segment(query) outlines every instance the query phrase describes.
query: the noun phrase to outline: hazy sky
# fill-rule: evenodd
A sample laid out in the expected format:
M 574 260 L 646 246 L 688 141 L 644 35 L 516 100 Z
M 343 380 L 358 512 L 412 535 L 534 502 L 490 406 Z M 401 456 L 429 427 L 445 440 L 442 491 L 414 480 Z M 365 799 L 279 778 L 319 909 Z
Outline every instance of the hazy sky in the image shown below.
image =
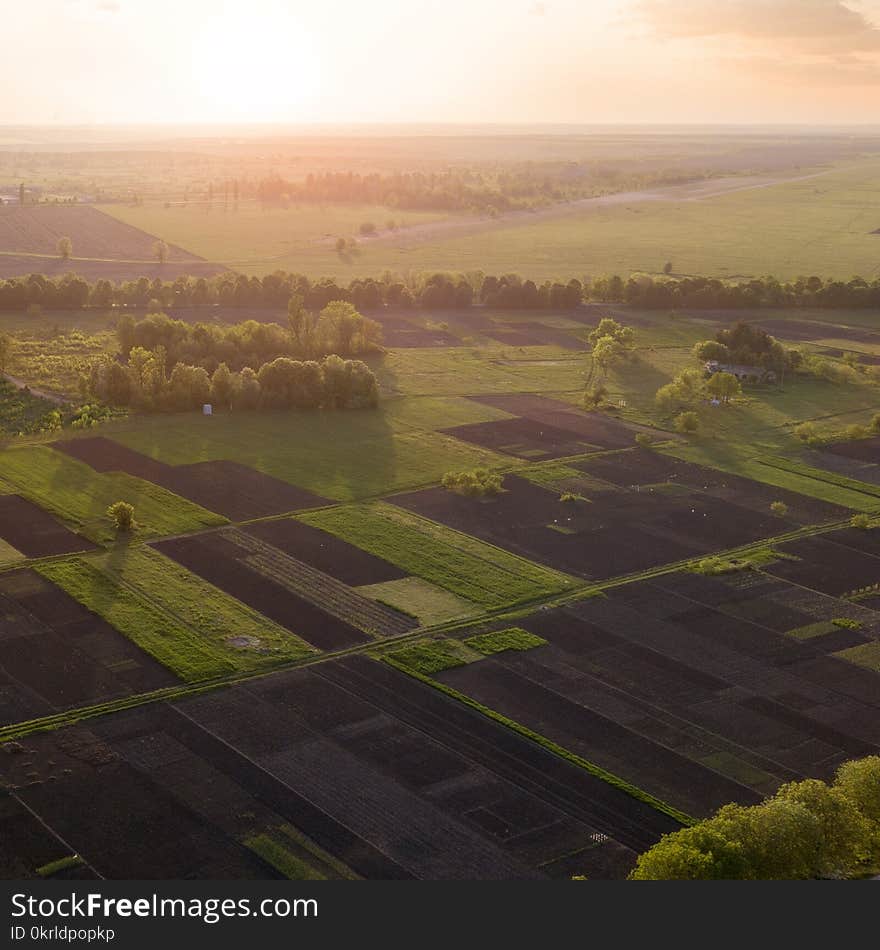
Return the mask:
M 815 122 L 880 122 L 880 0 L 447 0 L 26 0 L 1 21 L 0 123 L 251 121 L 294 122 Z

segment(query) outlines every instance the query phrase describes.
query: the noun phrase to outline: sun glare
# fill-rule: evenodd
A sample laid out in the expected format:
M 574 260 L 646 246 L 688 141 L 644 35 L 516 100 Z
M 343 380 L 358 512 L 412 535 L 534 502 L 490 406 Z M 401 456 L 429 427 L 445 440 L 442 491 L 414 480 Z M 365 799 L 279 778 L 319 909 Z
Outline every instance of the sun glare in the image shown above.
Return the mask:
M 193 88 L 204 114 L 193 118 L 241 121 L 292 121 L 310 118 L 316 104 L 320 85 L 319 59 L 289 16 L 251 21 L 244 16 L 226 16 L 218 18 L 202 30 L 194 40 L 191 63 Z

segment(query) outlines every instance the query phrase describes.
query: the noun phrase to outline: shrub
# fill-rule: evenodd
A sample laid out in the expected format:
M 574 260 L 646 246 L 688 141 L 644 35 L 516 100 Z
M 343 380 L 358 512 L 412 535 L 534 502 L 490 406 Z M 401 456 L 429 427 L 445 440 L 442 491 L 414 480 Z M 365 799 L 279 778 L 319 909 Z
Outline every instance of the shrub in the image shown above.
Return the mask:
M 868 428 L 864 425 L 854 424 L 846 427 L 843 431 L 844 438 L 847 440 L 857 440 L 867 438 L 871 434 Z
M 584 404 L 587 409 L 595 409 L 602 405 L 607 395 L 607 388 L 600 383 L 594 383 L 586 389 L 584 396 Z
M 785 517 L 788 513 L 788 508 L 787 504 L 778 500 L 770 503 L 770 511 L 775 515 L 779 517 Z
M 811 446 L 819 444 L 821 440 L 815 425 L 811 422 L 804 422 L 794 428 L 793 433 L 795 437 L 806 444 Z
M 880 413 L 876 413 L 872 418 L 869 424 L 871 431 L 876 433 L 880 431 Z
M 654 445 L 652 438 L 646 433 L 640 432 L 635 435 L 635 441 L 637 445 L 643 448 L 650 448 Z
M 866 530 L 871 528 L 871 520 L 868 514 L 864 513 L 854 514 L 850 521 L 850 525 L 854 528 Z
M 134 507 L 130 504 L 123 501 L 118 501 L 107 508 L 107 514 L 114 522 L 117 532 L 127 532 L 131 531 L 136 527 L 136 523 L 134 519 Z
M 371 221 L 361 223 L 359 230 L 362 235 L 367 236 L 374 234 L 376 231 L 376 227 L 375 223 Z
M 442 482 L 443 488 L 471 497 L 478 497 L 495 496 L 503 490 L 503 476 L 490 473 L 482 468 L 470 471 L 448 472 L 443 476 Z
M 675 430 L 680 433 L 689 434 L 696 432 L 699 426 L 699 418 L 695 412 L 691 411 L 687 411 L 681 413 L 675 417 L 673 424 Z
M 840 628 L 854 630 L 860 629 L 862 625 L 859 621 L 849 618 L 835 618 L 830 622 Z
M 575 493 L 569 492 L 563 492 L 560 496 L 559 501 L 563 503 L 573 503 L 577 501 L 578 497 Z

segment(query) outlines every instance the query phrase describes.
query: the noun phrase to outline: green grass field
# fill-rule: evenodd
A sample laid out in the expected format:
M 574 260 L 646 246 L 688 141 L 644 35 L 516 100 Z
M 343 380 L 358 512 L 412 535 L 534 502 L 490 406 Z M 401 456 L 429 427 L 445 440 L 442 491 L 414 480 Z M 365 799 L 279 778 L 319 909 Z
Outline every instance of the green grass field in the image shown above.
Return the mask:
M 42 573 L 123 633 L 186 682 L 274 666 L 284 660 L 298 659 L 315 651 L 271 621 L 151 549 L 140 546 L 97 556 L 73 558 L 41 566 Z M 228 641 L 232 636 L 249 641 L 251 645 L 238 646 Z
M 474 617 L 480 611 L 473 604 L 419 577 L 407 577 L 401 579 L 359 587 L 358 592 L 370 598 L 386 604 L 418 618 L 422 626 L 444 623 Z
M 431 399 L 423 401 L 395 400 L 383 403 L 378 411 L 225 413 L 206 418 L 192 413 L 147 417 L 111 425 L 101 431 L 130 447 L 165 462 L 177 464 L 215 459 L 231 459 L 338 501 L 356 500 L 437 481 L 450 469 L 493 468 L 509 464 L 509 459 L 433 431 L 444 426 L 498 417 L 497 411 L 463 399 Z
M 221 201 L 210 211 L 203 204 L 177 205 L 167 208 L 157 204 L 134 206 L 116 204 L 100 206 L 105 213 L 209 260 L 233 266 L 250 274 L 262 275 L 277 269 L 303 272 L 299 260 L 305 252 L 315 263 L 326 261 L 326 269 L 318 268 L 309 273 L 329 273 L 344 260 L 336 253 L 333 243 L 337 237 L 359 237 L 358 230 L 363 222 L 373 222 L 382 232 L 391 218 L 401 228 L 446 217 L 439 213 L 407 211 L 367 205 L 307 204 L 264 208 L 254 201 L 242 201 L 237 211 L 224 211 Z M 365 253 L 363 247 L 369 241 L 360 241 L 357 250 L 344 259 L 356 261 Z
M 299 209 L 263 211 L 250 204 L 235 214 L 196 206 L 164 208 L 157 205 L 134 208 L 111 204 L 102 210 L 209 259 L 232 262 L 248 274 L 263 274 L 268 266 L 345 279 L 391 271 L 479 270 L 499 274 L 515 271 L 537 279 L 642 271 L 659 273 L 668 260 L 676 273 L 732 276 L 773 274 L 783 279 L 811 273 L 847 278 L 857 273 L 869 278 L 878 274 L 878 237 L 870 233 L 880 226 L 880 159 L 868 158 L 827 167 L 806 167 L 799 173 L 806 177 L 696 200 L 623 201 L 562 217 L 485 221 L 462 237 L 440 230 L 415 237 L 403 230 L 389 240 L 362 241 L 356 254 L 342 257 L 320 239 L 326 235 L 349 235 L 368 218 L 380 225 L 389 217 L 412 222 L 434 220 L 438 215 L 405 215 L 385 209 L 305 206 Z
M 367 506 L 350 506 L 307 512 L 299 516 L 300 520 L 329 532 L 397 565 L 402 569 L 484 608 L 492 609 L 527 601 L 575 588 L 579 582 L 471 537 L 392 506 L 381 503 Z
M 17 492 L 73 526 L 85 536 L 100 543 L 116 540 L 115 528 L 106 513 L 107 507 L 120 499 L 134 505 L 137 525 L 135 538 L 146 538 L 181 533 L 224 523 L 226 519 L 160 487 L 123 473 L 97 473 L 87 465 L 44 445 L 22 445 L 0 450 L 0 474 Z

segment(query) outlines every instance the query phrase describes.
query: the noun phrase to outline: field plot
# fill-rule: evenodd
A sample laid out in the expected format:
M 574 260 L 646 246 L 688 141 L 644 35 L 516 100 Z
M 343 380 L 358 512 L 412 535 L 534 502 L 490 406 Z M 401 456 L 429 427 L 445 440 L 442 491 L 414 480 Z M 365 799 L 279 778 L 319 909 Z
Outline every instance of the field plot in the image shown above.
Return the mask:
M 491 609 L 524 602 L 574 588 L 574 581 L 562 574 L 541 567 L 511 553 L 485 544 L 466 534 L 448 529 L 390 505 L 380 503 L 367 506 L 350 506 L 316 511 L 300 515 L 300 520 L 337 536 L 395 564 L 403 570 L 472 603 Z
M 458 398 L 391 399 L 376 410 L 357 412 L 303 411 L 217 414 L 214 418 L 189 413 L 144 418 L 113 426 L 114 440 L 166 464 L 180 465 L 226 458 L 321 496 L 337 500 L 352 500 L 439 480 L 449 468 L 496 467 L 508 461 L 495 454 L 436 433 L 435 426 L 485 420 L 497 416 L 495 411 Z
M 279 568 L 263 563 L 248 563 L 248 550 L 223 533 L 215 533 L 156 542 L 153 547 L 216 587 L 284 627 L 309 644 L 322 650 L 341 649 L 355 644 L 369 642 L 370 636 L 349 622 L 330 613 L 297 591 L 308 589 L 310 598 L 320 599 L 322 592 L 315 584 L 313 574 L 296 571 L 300 563 L 278 551 L 283 565 Z M 362 602 L 369 603 L 371 610 L 380 606 L 368 601 L 327 575 L 320 575 L 327 583 L 341 586 L 354 604 L 353 612 L 359 618 L 357 611 Z
M 258 877 L 279 876 L 355 876 L 380 879 L 528 879 L 586 873 L 590 878 L 623 877 L 639 852 L 677 825 L 672 819 L 477 713 L 381 663 L 358 657 L 279 674 L 173 704 L 158 704 L 22 740 L 19 754 L 0 758 L 0 775 L 14 799 L 36 812 L 48 834 L 63 837 L 97 872 L 108 878 Z M 50 840 L 28 857 L 31 864 L 58 857 Z
M 829 777 L 843 759 L 874 753 L 880 748 L 880 678 L 843 661 L 834 654 L 876 640 L 880 614 L 752 572 L 721 579 L 683 573 L 623 587 L 601 600 L 596 598 L 518 621 L 549 644 L 523 652 L 510 651 L 436 673 L 436 679 L 692 815 L 703 816 L 728 801 L 755 802 L 782 782 L 805 776 Z M 829 622 L 826 633 L 809 639 L 796 635 L 802 628 L 840 616 L 861 617 L 862 630 L 843 629 Z
M 491 499 L 467 497 L 439 487 L 389 497 L 388 502 L 561 571 L 589 579 L 602 579 L 631 573 L 726 548 L 732 548 L 782 532 L 786 524 L 768 511 L 757 511 L 709 495 L 698 494 L 682 486 L 662 484 L 644 491 L 615 489 L 592 491 L 589 497 L 562 502 L 559 494 L 519 476 L 507 475 L 502 494 Z
M 696 492 L 766 514 L 772 501 L 783 501 L 788 509 L 786 519 L 803 525 L 843 518 L 848 513 L 845 507 L 730 473 L 685 461 L 657 452 L 640 448 L 623 452 L 609 453 L 570 463 L 570 467 L 622 488 L 643 488 L 665 484 L 678 485 Z M 781 519 L 774 519 L 773 523 L 768 522 L 768 534 L 778 534 L 785 524 Z
M 776 562 L 765 569 L 772 574 L 819 591 L 837 596 L 880 583 L 880 550 L 868 551 L 867 545 L 856 547 L 858 534 L 849 531 L 831 533 L 815 537 L 804 538 L 782 545 L 778 548 L 795 559 Z M 867 543 L 870 532 L 864 532 Z
M 0 656 L 0 724 L 9 724 L 49 714 L 55 711 L 148 691 L 177 683 L 177 678 L 103 619 L 90 611 L 60 588 L 32 570 L 16 570 L 0 575 L 0 640 L 3 646 Z
M 0 798 L 0 880 L 38 880 L 46 876 L 45 869 L 61 859 L 70 857 L 69 847 L 54 834 L 13 795 L 5 794 Z M 95 873 L 78 862 L 74 867 L 52 874 L 52 879 L 74 880 L 96 878 Z
M 147 546 L 119 548 L 106 555 L 46 564 L 40 570 L 77 600 L 99 614 L 183 680 L 196 680 L 265 668 L 309 654 L 310 647 L 299 638 Z
M 399 580 L 408 576 L 400 568 L 388 561 L 367 552 L 335 535 L 312 526 L 294 518 L 285 518 L 269 521 L 263 521 L 247 526 L 244 531 L 350 586 L 372 585 Z
M 514 418 L 448 428 L 441 431 L 458 439 L 509 455 L 533 461 L 538 461 L 583 454 L 590 451 L 597 451 L 598 447 L 582 440 L 574 432 L 529 419 Z
M 307 491 L 232 461 L 213 461 L 177 466 L 166 465 L 104 437 L 89 437 L 55 442 L 54 448 L 89 465 L 99 472 L 120 471 L 151 482 L 233 521 L 242 521 L 324 504 L 326 500 Z
M 639 428 L 632 428 L 604 414 L 581 412 L 569 403 L 542 396 L 516 395 L 478 396 L 471 397 L 476 401 L 543 425 L 556 428 L 584 440 L 591 445 L 609 449 L 630 447 Z
M 52 277 L 71 271 L 87 279 L 133 279 L 141 276 L 173 279 L 182 274 L 209 276 L 225 270 L 221 265 L 211 264 L 173 244 L 169 244 L 167 262 L 160 266 L 153 249 L 156 236 L 124 223 L 90 206 L 43 205 L 31 207 L 13 207 L 0 209 L 0 277 L 11 277 L 31 273 L 42 273 Z M 70 237 L 73 247 L 71 258 L 63 261 L 56 250 L 60 237 Z
M 0 495 L 0 537 L 12 550 L 3 549 L 0 553 L 0 560 L 15 560 L 15 554 L 30 558 L 69 553 L 92 549 L 95 545 L 66 528 L 45 511 L 26 499 L 16 494 Z
M 872 437 L 865 439 L 860 439 L 834 444 L 827 447 L 822 451 L 838 456 L 863 462 L 869 464 L 880 464 L 880 437 Z
M 462 345 L 461 339 L 451 333 L 448 328 L 436 326 L 417 316 L 407 317 L 383 314 L 371 314 L 372 318 L 378 320 L 382 326 L 382 342 L 386 347 L 397 348 L 445 347 Z
M 120 499 L 134 505 L 139 537 L 159 536 L 194 530 L 223 523 L 226 519 L 147 481 L 122 473 L 97 473 L 87 465 L 44 445 L 27 445 L 7 448 L 0 453 L 0 474 L 17 492 L 47 511 L 73 525 L 89 539 L 100 542 L 114 540 L 117 534 L 106 514 L 107 507 Z
M 260 807 L 248 794 L 239 791 L 206 768 L 201 774 L 186 756 L 186 749 L 169 735 L 156 728 L 156 720 L 137 715 L 101 721 L 94 732 L 77 726 L 36 736 L 19 745 L 18 755 L 5 755 L 0 766 L 9 801 L 39 817 L 41 827 L 64 841 L 104 878 L 166 880 L 190 878 L 227 879 L 279 878 L 279 874 L 238 840 L 226 827 L 234 818 L 206 820 L 205 813 Z M 180 786 L 198 781 L 200 801 Z M 45 853 L 46 845 L 35 854 L 25 853 L 31 866 Z M 108 741 L 98 734 L 99 729 L 109 736 Z

